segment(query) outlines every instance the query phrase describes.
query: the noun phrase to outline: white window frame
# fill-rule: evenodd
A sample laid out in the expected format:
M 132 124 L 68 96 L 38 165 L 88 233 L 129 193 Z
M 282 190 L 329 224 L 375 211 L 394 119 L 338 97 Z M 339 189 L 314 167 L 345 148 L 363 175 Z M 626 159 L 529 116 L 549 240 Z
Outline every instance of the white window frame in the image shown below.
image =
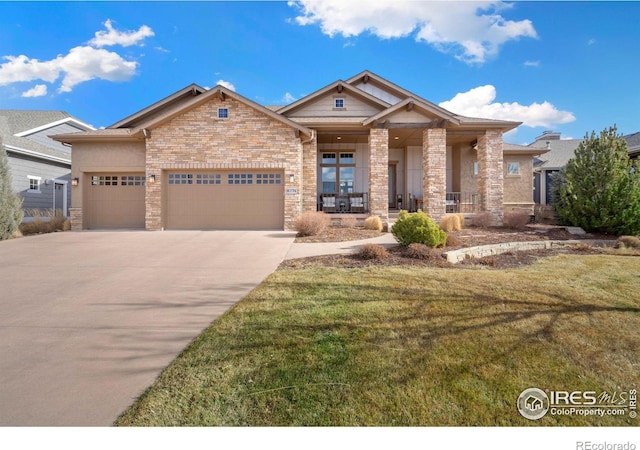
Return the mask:
M 512 177 L 519 176 L 521 175 L 520 168 L 520 164 L 519 162 L 511 161 L 512 162 L 507 162 L 506 167 L 507 171 L 506 175 Z M 510 168 L 512 165 L 516 167 L 517 170 L 516 173 L 511 173 Z
M 334 109 L 336 109 L 341 110 L 346 109 L 346 99 L 343 97 L 335 97 L 334 100 Z M 342 105 L 343 106 L 338 106 L 338 101 L 341 101 Z
M 225 120 L 229 118 L 229 108 L 225 108 L 221 107 L 217 109 L 217 115 L 218 119 L 220 119 Z M 225 115 L 221 116 L 221 111 L 226 111 Z
M 29 188 L 27 192 L 30 193 L 38 193 L 38 194 L 42 193 L 40 187 L 42 179 L 42 177 L 29 175 L 27 177 L 29 181 Z M 32 181 L 36 181 L 37 183 L 37 189 L 32 189 L 31 186 Z

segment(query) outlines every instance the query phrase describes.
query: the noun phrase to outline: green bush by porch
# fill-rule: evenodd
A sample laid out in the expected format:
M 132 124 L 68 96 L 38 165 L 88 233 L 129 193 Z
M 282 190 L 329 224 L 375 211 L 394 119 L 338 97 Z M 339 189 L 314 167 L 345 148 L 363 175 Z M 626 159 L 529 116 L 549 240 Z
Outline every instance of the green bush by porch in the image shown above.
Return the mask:
M 402 246 L 407 246 L 413 243 L 423 244 L 434 248 L 442 246 L 446 243 L 447 235 L 433 220 L 420 210 L 414 213 L 409 213 L 404 210 L 400 211 L 398 219 L 391 229 L 391 232 Z

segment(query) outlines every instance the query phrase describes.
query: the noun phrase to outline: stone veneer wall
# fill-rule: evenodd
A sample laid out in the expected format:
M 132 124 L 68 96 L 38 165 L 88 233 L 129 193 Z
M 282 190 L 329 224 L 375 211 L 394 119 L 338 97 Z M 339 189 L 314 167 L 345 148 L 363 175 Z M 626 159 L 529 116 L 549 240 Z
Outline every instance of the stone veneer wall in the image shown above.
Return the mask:
M 302 148 L 301 139 L 296 137 L 294 129 L 230 97 L 223 101 L 216 97 L 151 130 L 151 136 L 146 142 L 146 176 L 155 175 L 156 183 L 146 185 L 146 229 L 157 230 L 163 228 L 162 213 L 162 191 L 164 170 L 177 169 L 282 169 L 285 195 L 284 214 L 284 229 L 293 229 L 293 220 L 301 212 Z M 229 108 L 229 119 L 217 119 L 218 107 Z M 296 188 L 295 194 L 286 193 L 288 188 Z M 294 174 L 294 183 L 290 182 L 290 174 Z
M 478 187 L 481 200 L 482 210 L 488 212 L 494 216 L 494 225 L 501 225 L 503 218 L 503 148 L 502 131 L 497 131 L 489 130 L 483 135 L 479 136 L 478 141 Z
M 369 206 L 370 214 L 379 216 L 384 226 L 388 225 L 389 214 L 388 209 L 388 175 L 389 153 L 389 130 L 384 128 L 374 128 L 370 130 L 369 143 Z
M 423 193 L 424 209 L 428 216 L 437 221 L 445 214 L 446 210 L 446 129 L 435 129 L 423 129 L 423 148 L 422 152 L 423 162 Z
M 318 168 L 317 161 L 317 135 L 314 134 L 313 140 L 303 145 L 302 168 L 302 211 L 316 211 L 318 198 L 317 187 L 317 172 Z
M 69 210 L 70 220 L 71 226 L 71 230 L 76 231 L 83 229 L 83 211 L 81 207 L 70 207 Z

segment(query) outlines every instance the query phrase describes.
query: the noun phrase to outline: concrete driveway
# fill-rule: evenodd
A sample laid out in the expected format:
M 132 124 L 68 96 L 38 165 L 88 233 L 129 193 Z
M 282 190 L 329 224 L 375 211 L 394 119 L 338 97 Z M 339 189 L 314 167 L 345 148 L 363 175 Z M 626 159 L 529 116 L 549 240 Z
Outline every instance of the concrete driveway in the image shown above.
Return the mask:
M 109 426 L 182 350 L 205 328 L 270 274 L 284 258 L 294 239 L 294 233 L 271 231 L 173 231 L 156 232 L 136 231 L 56 233 L 0 242 L 0 426 Z

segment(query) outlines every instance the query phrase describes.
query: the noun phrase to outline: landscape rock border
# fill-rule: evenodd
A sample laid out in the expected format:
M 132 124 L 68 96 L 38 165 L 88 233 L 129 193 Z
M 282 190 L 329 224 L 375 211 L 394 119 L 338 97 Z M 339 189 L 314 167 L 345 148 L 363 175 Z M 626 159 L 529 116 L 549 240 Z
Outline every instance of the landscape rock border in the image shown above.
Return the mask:
M 613 240 L 583 239 L 577 240 L 557 240 L 535 241 L 513 242 L 486 245 L 463 248 L 449 251 L 444 253 L 446 258 L 449 263 L 456 264 L 467 259 L 473 259 L 515 251 L 540 250 L 544 249 L 561 248 L 576 245 L 586 245 L 596 247 L 613 247 L 617 241 Z

